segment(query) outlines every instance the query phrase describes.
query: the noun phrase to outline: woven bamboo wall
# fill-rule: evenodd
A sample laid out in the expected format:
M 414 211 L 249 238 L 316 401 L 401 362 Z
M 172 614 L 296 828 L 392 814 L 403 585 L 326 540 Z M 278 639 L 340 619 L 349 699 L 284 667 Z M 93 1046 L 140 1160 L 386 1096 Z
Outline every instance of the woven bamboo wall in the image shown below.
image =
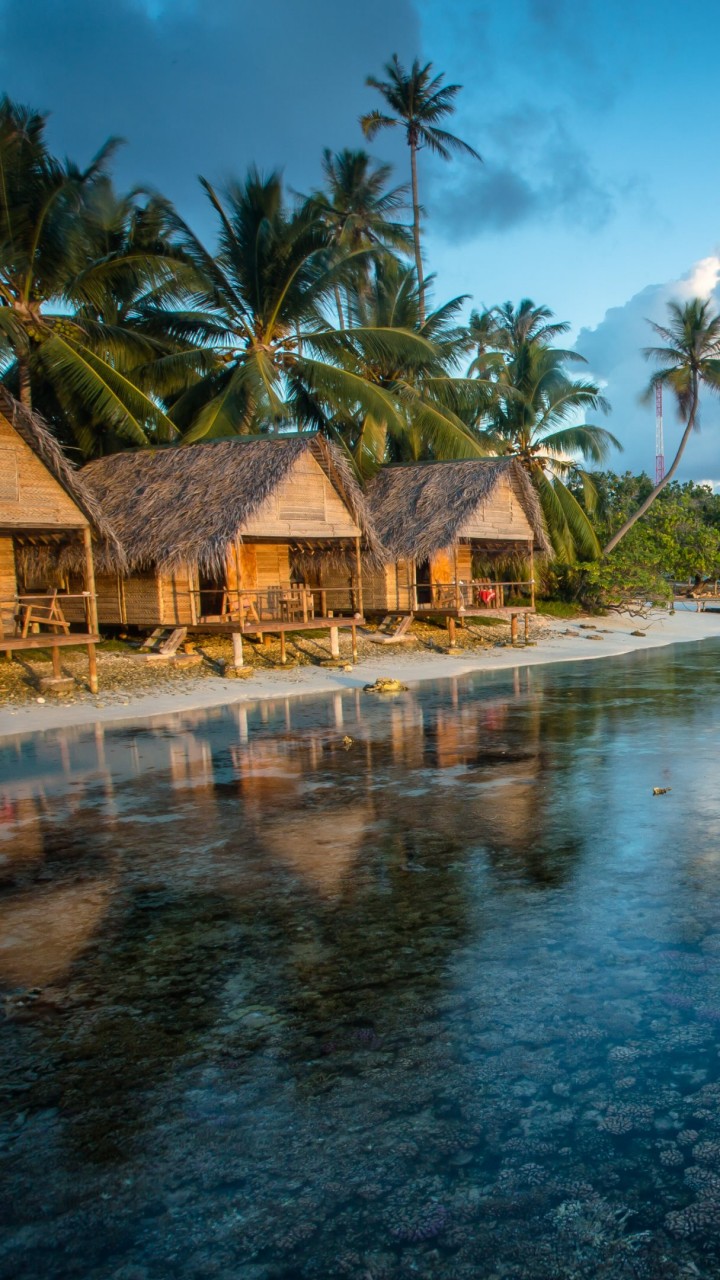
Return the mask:
M 391 612 L 395 610 L 405 611 L 411 608 L 411 597 L 410 583 L 412 568 L 411 562 L 402 560 L 379 569 L 363 568 L 363 600 L 364 610 Z
M 189 625 L 194 621 L 191 593 L 197 586 L 196 574 L 185 566 L 172 574 L 159 575 L 158 591 L 162 607 L 160 622 L 168 624 Z M 197 596 L 195 596 L 195 609 L 197 609 Z
M 503 475 L 490 495 L 463 524 L 460 530 L 460 537 L 484 540 L 506 539 L 510 541 L 521 540 L 527 542 L 534 538 L 533 531 L 515 486 Z
M 286 479 L 240 530 L 243 537 L 308 538 L 357 537 L 361 533 L 344 502 L 327 478 L 319 463 L 307 452 L 297 462 Z
M 14 429 L 5 416 L 0 413 L 0 526 L 24 528 L 56 527 L 61 528 L 86 527 L 88 522 L 82 513 L 55 478 Z
M 150 570 L 136 573 L 124 580 L 125 614 L 127 625 L 158 625 L 162 620 L 161 611 L 160 576 Z

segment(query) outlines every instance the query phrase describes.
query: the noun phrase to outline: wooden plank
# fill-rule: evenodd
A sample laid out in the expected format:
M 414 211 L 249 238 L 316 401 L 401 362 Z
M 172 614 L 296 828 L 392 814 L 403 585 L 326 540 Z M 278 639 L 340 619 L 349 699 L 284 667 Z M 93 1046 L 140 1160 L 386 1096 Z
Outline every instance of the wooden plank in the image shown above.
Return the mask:
M 13 636 L 0 640 L 0 652 L 27 650 L 49 650 L 54 647 L 82 646 L 100 643 L 102 638 L 98 635 L 76 634 L 65 635 L 52 634 L 23 637 Z

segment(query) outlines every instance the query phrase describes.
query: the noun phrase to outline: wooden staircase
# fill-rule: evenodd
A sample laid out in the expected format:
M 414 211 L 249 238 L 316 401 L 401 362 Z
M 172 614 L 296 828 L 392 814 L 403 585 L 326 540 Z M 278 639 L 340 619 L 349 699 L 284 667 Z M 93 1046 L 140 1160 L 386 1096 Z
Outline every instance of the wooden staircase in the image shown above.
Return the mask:
M 179 647 L 185 640 L 187 636 L 187 627 L 160 626 L 156 628 L 141 646 L 140 652 L 148 658 L 171 658 L 175 656 Z
M 377 632 L 367 635 L 368 639 L 377 644 L 397 644 L 409 641 L 411 637 L 409 633 L 412 622 L 412 614 L 407 613 L 403 614 L 389 614 L 384 617 L 379 625 Z

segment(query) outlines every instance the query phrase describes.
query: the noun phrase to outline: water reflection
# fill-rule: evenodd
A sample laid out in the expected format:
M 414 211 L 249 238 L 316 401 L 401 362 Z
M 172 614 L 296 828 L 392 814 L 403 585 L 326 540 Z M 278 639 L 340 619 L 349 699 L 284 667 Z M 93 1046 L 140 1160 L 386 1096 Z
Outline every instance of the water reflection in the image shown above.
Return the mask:
M 720 908 L 717 853 L 720 814 L 714 778 L 720 716 L 716 645 L 612 661 L 462 680 L 381 701 L 359 691 L 179 716 L 149 727 L 22 738 L 2 748 L 0 798 L 0 975 L 9 1014 L 2 1034 L 0 1276 L 154 1276 L 458 1276 L 681 1276 L 688 1262 L 712 1276 L 720 1217 L 720 1132 L 716 1032 L 720 1017 Z M 673 788 L 661 801 L 651 797 L 656 784 Z

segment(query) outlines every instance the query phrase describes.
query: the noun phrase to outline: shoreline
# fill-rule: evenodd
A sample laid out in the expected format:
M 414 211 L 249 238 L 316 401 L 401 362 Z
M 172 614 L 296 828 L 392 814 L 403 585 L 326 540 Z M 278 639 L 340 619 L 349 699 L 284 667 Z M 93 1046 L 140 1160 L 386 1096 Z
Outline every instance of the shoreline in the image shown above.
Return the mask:
M 657 609 L 641 620 L 618 614 L 608 618 L 567 620 L 543 619 L 546 627 L 532 647 L 501 647 L 460 654 L 403 654 L 401 647 L 382 649 L 377 658 L 363 659 L 349 671 L 315 667 L 278 668 L 241 681 L 220 676 L 201 680 L 190 692 L 140 694 L 126 704 L 102 704 L 102 690 L 95 705 L 57 703 L 0 709 L 0 740 L 69 728 L 119 725 L 150 720 L 232 704 L 344 691 L 364 686 L 388 674 L 408 684 L 463 676 L 472 673 L 621 656 L 628 653 L 720 637 L 720 613 L 701 613 L 679 609 L 672 615 Z

